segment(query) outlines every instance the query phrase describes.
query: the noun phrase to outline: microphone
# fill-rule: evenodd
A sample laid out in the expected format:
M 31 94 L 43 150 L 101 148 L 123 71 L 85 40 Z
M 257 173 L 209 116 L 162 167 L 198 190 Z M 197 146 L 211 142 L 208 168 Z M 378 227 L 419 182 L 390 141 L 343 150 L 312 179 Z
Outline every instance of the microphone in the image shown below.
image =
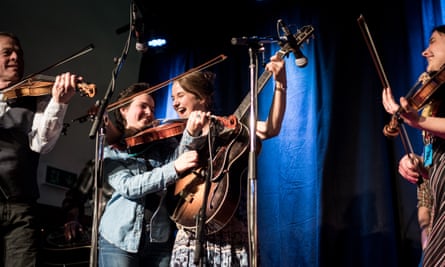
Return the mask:
M 294 35 L 291 33 L 289 29 L 284 22 L 280 19 L 279 18 L 278 23 L 285 34 L 286 35 L 285 37 L 295 57 L 295 64 L 299 67 L 304 67 L 307 65 L 308 61 L 301 51 L 298 45 Z
M 268 37 L 260 37 L 256 36 L 248 37 L 243 36 L 245 37 L 238 37 L 240 38 L 234 37 L 231 40 L 231 44 L 234 45 L 249 45 L 247 46 L 256 45 L 260 45 L 268 43 L 271 43 L 278 42 L 272 38 Z
M 136 39 L 136 42 L 135 47 L 138 52 L 144 53 L 148 51 L 148 47 L 146 42 L 144 39 L 144 25 L 143 18 L 137 16 L 137 10 L 136 5 L 133 1 L 132 10 L 132 30 Z

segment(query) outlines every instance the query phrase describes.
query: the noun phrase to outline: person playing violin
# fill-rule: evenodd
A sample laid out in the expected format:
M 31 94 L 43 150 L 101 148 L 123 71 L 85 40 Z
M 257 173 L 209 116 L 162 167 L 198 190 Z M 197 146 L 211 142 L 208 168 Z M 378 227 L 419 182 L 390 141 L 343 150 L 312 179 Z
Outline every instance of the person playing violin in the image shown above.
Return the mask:
M 0 148 L 0 160 L 2 165 L 0 169 L 0 207 L 2 215 L 0 219 L 1 243 L 1 255 L 0 266 L 36 266 L 38 261 L 39 239 L 40 235 L 36 202 L 39 197 L 39 193 L 37 181 L 37 172 L 40 154 L 49 153 L 55 145 L 63 128 L 63 120 L 70 100 L 75 93 L 76 82 L 83 78 L 67 72 L 56 77 L 50 95 L 40 96 L 27 96 L 18 98 L 13 101 L 4 101 L 3 92 L 22 79 L 24 70 L 24 54 L 18 37 L 11 33 L 5 32 L 0 32 Z
M 103 176 L 114 191 L 106 205 L 99 224 L 99 245 L 98 262 L 100 267 L 153 266 L 168 266 L 173 242 L 174 226 L 169 216 L 165 199 L 169 186 L 173 184 L 188 170 L 197 166 L 198 156 L 197 149 L 205 143 L 206 139 L 197 134 L 202 121 L 188 120 L 180 141 L 174 136 L 145 143 L 140 143 L 134 146 L 128 146 L 127 140 L 144 131 L 150 126 L 154 120 L 155 102 L 151 95 L 142 92 L 150 87 L 145 83 L 136 83 L 123 90 L 119 95 L 118 100 L 127 99 L 131 100 L 115 111 L 115 126 L 121 134 L 120 140 L 112 144 L 108 144 L 104 149 Z
M 445 98 L 443 91 L 445 88 L 438 88 L 428 101 L 425 99 L 429 104 L 425 106 L 424 110 L 420 113 L 410 105 L 409 98 L 401 97 L 399 105 L 395 100 L 390 88 L 384 88 L 382 94 L 384 108 L 388 113 L 393 115 L 398 113 L 404 123 L 423 132 L 423 138 L 425 146 L 423 155 L 408 154 L 403 156 L 399 162 L 398 170 L 402 177 L 413 184 L 418 184 L 424 179 L 428 179 L 427 185 L 431 193 L 433 219 L 429 226 L 430 231 L 427 243 L 423 253 L 423 266 L 445 266 L 445 244 L 444 240 L 445 234 L 445 210 L 443 209 L 445 202 L 445 162 L 443 158 L 445 155 L 445 105 L 443 101 Z M 441 72 L 445 64 L 445 25 L 440 25 L 433 28 L 429 41 L 429 46 L 421 53 L 426 59 L 428 64 L 426 70 L 429 74 Z
M 206 235 L 202 260 L 203 266 L 249 266 L 249 256 L 247 216 L 246 206 L 247 202 L 247 182 L 245 174 L 248 163 L 246 159 L 240 164 L 244 164 L 243 173 L 235 174 L 236 178 L 243 177 L 240 202 L 236 207 L 233 215 L 224 227 L 216 232 Z M 207 71 L 193 72 L 175 81 L 172 86 L 172 97 L 173 107 L 180 118 L 202 122 L 202 135 L 208 135 L 209 129 L 214 89 L 215 74 Z M 258 121 L 256 127 L 256 135 L 261 141 L 278 135 L 280 131 L 286 106 L 286 93 L 287 81 L 285 63 L 281 57 L 275 55 L 270 58 L 270 62 L 266 65 L 265 69 L 273 74 L 275 85 L 273 98 L 268 117 L 266 121 Z M 170 267 L 177 267 L 196 266 L 195 260 L 196 244 L 196 235 L 195 230 L 177 225 L 179 229 L 176 235 Z M 200 155 L 204 155 L 200 149 Z

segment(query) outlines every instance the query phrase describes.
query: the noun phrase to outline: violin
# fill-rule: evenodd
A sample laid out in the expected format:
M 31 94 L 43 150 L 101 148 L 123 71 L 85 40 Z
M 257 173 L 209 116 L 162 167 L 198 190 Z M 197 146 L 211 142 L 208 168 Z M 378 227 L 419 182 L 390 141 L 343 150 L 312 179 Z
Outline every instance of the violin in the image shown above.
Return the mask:
M 2 91 L 4 100 L 14 99 L 19 97 L 30 96 L 38 96 L 51 94 L 53 85 L 55 81 L 55 77 L 39 74 L 24 80 Z M 89 84 L 83 81 L 79 81 L 76 86 L 76 90 L 80 93 L 81 96 L 87 96 L 90 98 L 94 97 L 96 92 L 96 84 Z
M 408 97 L 408 100 L 411 106 L 417 111 L 424 107 L 430 99 L 434 92 L 444 84 L 445 80 L 445 64 L 441 69 L 431 76 L 426 73 L 422 73 L 418 81 L 422 83 L 421 88 L 416 91 L 411 97 Z
M 445 82 L 445 64 L 440 70 L 436 72 L 431 76 L 427 73 L 423 73 L 419 76 L 418 81 L 408 93 L 406 97 L 409 104 L 415 111 L 421 110 L 426 104 L 430 102 L 432 96 Z M 398 135 L 399 131 L 399 124 L 398 120 L 402 111 L 402 107 L 399 107 L 399 109 L 394 115 L 389 123 L 384 127 L 383 131 L 385 136 L 393 137 Z
M 445 64 L 440 70 L 430 77 L 430 75 L 426 73 L 422 73 L 419 77 L 418 81 L 410 90 L 406 96 L 407 100 L 412 107 L 417 111 L 424 107 L 429 101 L 434 92 L 445 82 Z M 382 83 L 382 87 L 386 88 L 390 87 L 388 80 L 384 71 L 379 57 L 365 20 L 364 16 L 360 15 L 356 22 L 358 22 L 364 38 L 369 49 L 374 63 Z M 394 137 L 398 135 L 400 131 L 399 126 L 400 114 L 403 110 L 400 106 L 396 113 L 394 113 L 389 123 L 384 126 L 383 132 L 386 137 Z M 409 138 L 403 133 L 402 138 L 403 143 L 408 145 L 406 147 L 407 152 L 412 152 L 411 149 L 407 149 L 410 145 Z
M 143 144 L 147 144 L 155 141 L 164 139 L 180 135 L 185 130 L 186 121 L 181 121 L 177 122 L 173 122 L 159 125 L 142 131 L 133 136 L 125 138 L 125 141 L 128 147 L 132 147 Z
M 153 127 L 143 130 L 135 135 L 125 138 L 125 140 L 127 147 L 132 147 L 137 146 L 143 144 L 147 144 L 156 141 L 176 136 L 182 134 L 186 126 L 187 119 L 178 119 L 170 122 Z M 234 116 L 236 115 L 232 115 L 225 117 L 211 115 L 211 119 L 216 120 L 219 126 L 231 129 L 239 129 L 240 125 L 238 119 Z

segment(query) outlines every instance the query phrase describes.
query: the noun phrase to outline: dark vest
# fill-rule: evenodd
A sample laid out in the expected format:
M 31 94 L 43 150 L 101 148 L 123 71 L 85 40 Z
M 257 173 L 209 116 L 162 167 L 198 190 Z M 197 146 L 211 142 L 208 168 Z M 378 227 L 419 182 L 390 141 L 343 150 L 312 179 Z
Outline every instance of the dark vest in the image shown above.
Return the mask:
M 36 107 L 36 97 L 23 97 L 9 104 L 11 107 L 0 119 L 0 161 L 1 165 L 0 170 L 0 200 L 23 201 L 35 201 L 39 196 L 37 181 L 37 171 L 39 159 L 39 153 L 33 152 L 29 147 L 29 143 L 28 134 L 31 130 Z

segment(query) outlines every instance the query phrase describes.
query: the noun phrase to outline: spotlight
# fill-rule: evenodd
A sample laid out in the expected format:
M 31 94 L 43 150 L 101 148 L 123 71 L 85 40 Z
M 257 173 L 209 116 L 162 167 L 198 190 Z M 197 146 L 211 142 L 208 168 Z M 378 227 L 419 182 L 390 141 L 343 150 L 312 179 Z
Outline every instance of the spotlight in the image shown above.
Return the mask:
M 161 37 L 160 37 L 152 36 L 154 37 L 150 37 L 150 38 L 147 42 L 148 46 L 151 47 L 155 48 L 158 47 L 163 47 L 167 45 L 167 40 L 165 38 Z

